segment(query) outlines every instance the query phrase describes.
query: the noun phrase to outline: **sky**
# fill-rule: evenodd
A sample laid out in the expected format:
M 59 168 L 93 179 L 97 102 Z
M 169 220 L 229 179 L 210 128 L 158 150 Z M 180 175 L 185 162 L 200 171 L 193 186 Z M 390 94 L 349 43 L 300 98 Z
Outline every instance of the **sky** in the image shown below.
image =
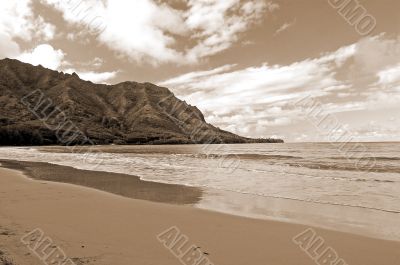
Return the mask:
M 400 141 L 400 15 L 400 1 L 396 0 L 168 0 L 17 0 L 1 0 L 0 5 L 0 58 L 13 58 L 36 65 L 40 64 L 48 68 L 69 73 L 75 72 L 83 79 L 98 83 L 114 84 L 125 81 L 150 82 L 167 87 L 179 98 L 199 108 L 205 115 L 207 121 L 223 129 L 248 137 L 281 138 L 289 142 L 328 141 L 331 135 L 347 132 L 353 141 Z M 307 107 L 298 103 L 310 97 L 324 114 L 337 122 L 337 129 L 323 128 L 311 118 Z M 351 12 L 356 6 L 361 13 Z

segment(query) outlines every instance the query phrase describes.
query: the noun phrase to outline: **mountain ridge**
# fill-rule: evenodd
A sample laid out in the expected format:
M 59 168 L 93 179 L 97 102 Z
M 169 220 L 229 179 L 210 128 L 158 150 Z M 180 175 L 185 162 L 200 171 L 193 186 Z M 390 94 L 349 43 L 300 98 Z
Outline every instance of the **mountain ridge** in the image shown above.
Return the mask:
M 54 71 L 40 66 L 35 66 L 12 59 L 7 58 L 0 61 L 0 145 L 48 145 L 107 144 L 204 144 L 272 142 L 284 142 L 276 139 L 253 139 L 239 136 L 216 127 L 206 122 L 203 113 L 196 107 L 190 105 L 176 97 L 168 88 L 160 87 L 150 83 L 140 83 L 132 81 L 128 81 L 112 85 L 98 84 L 80 79 L 76 73 L 70 74 Z

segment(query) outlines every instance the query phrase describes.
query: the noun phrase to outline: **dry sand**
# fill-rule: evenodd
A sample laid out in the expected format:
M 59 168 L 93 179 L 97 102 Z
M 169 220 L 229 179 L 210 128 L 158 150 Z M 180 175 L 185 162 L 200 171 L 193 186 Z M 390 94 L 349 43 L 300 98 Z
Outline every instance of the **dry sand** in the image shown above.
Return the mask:
M 18 171 L 0 168 L 0 251 L 0 262 L 2 251 L 14 259 L 15 264 L 26 265 L 44 264 L 19 241 L 22 235 L 39 227 L 77 264 L 129 265 L 133 264 L 144 265 L 174 265 L 183 264 L 157 240 L 157 235 L 168 228 L 174 226 L 178 227 L 182 233 L 188 236 L 190 243 L 201 247 L 202 252 L 208 253 L 207 257 L 214 265 L 269 265 L 305 265 L 316 264 L 310 257 L 292 242 L 292 238 L 308 228 L 300 225 L 244 218 L 206 211 L 187 206 L 180 206 L 127 198 L 86 187 L 30 179 Z M 325 240 L 327 246 L 331 246 L 350 265 L 400 265 L 400 243 L 369 238 L 345 233 L 315 229 Z

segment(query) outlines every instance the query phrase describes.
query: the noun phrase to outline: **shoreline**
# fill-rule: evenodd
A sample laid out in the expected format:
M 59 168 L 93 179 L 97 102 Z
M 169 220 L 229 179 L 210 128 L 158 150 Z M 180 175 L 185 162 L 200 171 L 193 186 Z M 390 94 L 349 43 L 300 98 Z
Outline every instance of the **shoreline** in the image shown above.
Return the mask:
M 202 189 L 173 184 L 166 184 L 141 180 L 138 176 L 98 171 L 94 171 L 77 169 L 72 167 L 40 162 L 31 162 L 11 160 L 0 160 L 1 167 L 18 170 L 23 172 L 32 179 L 62 183 L 66 183 L 82 187 L 86 187 L 133 199 L 140 199 L 148 201 L 159 202 L 181 205 L 192 205 L 198 202 L 202 195 Z
M 246 218 L 250 218 L 260 220 L 273 221 L 310 226 L 333 231 L 349 233 L 371 238 L 391 241 L 400 242 L 399 233 L 399 218 L 398 214 L 369 209 L 330 204 L 323 204 L 312 202 L 282 198 L 268 197 L 256 197 L 251 194 L 246 194 L 219 190 L 215 193 L 205 190 L 202 201 L 194 207 L 219 213 L 223 213 Z M 218 203 L 213 203 L 213 201 L 218 201 Z M 391 227 L 388 231 L 387 227 Z
M 269 262 L 278 265 L 288 264 L 309 265 L 314 261 L 292 242 L 292 238 L 307 229 L 307 226 L 287 223 L 246 218 L 189 207 L 127 198 L 88 188 L 74 185 L 31 179 L 19 171 L 7 169 L 0 167 L 0 229 L 6 229 L 10 232 L 6 239 L 1 235 L 0 249 L 11 255 L 17 264 L 40 264 L 33 255 L 26 255 L 30 252 L 20 244 L 19 239 L 23 234 L 36 228 L 40 228 L 62 248 L 76 263 L 101 265 L 112 264 L 118 265 L 135 263 L 142 264 L 180 264 L 178 260 L 156 240 L 157 235 L 175 225 L 196 244 L 209 253 L 208 258 L 215 264 L 258 264 Z M 400 258 L 400 242 L 375 239 L 351 234 L 314 228 L 325 240 L 328 245 L 335 249 L 349 265 L 394 265 Z
M 149 145 L 153 146 L 180 145 L 200 145 L 204 144 L 219 145 L 223 145 L 230 144 L 234 145 L 249 144 L 283 144 L 287 142 L 283 139 L 271 138 L 250 138 L 239 136 L 245 142 L 235 141 L 213 142 L 202 142 L 187 140 L 189 141 L 178 141 L 174 140 L 163 142 L 155 142 L 151 141 L 147 142 L 129 143 L 120 144 L 114 143 L 107 143 L 87 144 L 79 145 L 83 147 L 114 146 L 142 146 Z M 63 147 L 67 148 L 71 145 L 65 145 L 61 144 L 53 143 L 38 145 L 29 145 L 29 143 L 22 143 L 24 144 L 6 145 L 0 145 L 0 147 L 32 147 L 36 148 L 45 147 Z
M 78 187 L 89 188 L 99 192 L 120 196 L 124 198 L 141 200 L 174 205 L 182 205 L 217 213 L 258 220 L 273 221 L 314 227 L 339 232 L 349 233 L 371 238 L 391 241 L 400 242 L 398 231 L 397 217 L 390 213 L 383 212 L 377 215 L 374 209 L 367 209 L 329 204 L 323 204 L 282 198 L 268 197 L 259 197 L 249 194 L 188 186 L 177 184 L 171 184 L 142 180 L 138 177 L 133 175 L 78 169 L 73 167 L 41 162 L 32 162 L 0 159 L 1 167 L 22 171 L 29 178 L 34 180 L 68 184 Z M 384 227 L 391 226 L 394 233 L 388 233 Z M 375 221 L 377 217 L 385 226 L 378 225 Z M 342 219 L 342 215 L 347 217 Z

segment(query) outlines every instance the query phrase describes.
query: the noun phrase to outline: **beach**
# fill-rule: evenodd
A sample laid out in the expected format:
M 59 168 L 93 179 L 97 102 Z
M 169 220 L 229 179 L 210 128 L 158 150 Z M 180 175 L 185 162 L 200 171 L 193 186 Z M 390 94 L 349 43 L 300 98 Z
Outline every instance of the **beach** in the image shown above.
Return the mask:
M 35 179 L 73 184 L 96 189 L 125 197 L 186 206 L 252 218 L 294 223 L 388 240 L 400 241 L 400 190 L 399 143 L 365 143 L 368 153 L 361 161 L 340 152 L 341 144 L 333 145 L 329 143 L 289 143 L 285 144 L 201 145 L 179 145 L 99 146 L 91 147 L 92 159 L 87 159 L 69 148 L 53 146 L 39 147 L 0 147 L 0 161 L 12 169 L 22 170 Z M 375 161 L 373 171 L 367 169 L 370 161 Z M 357 148 L 357 143 L 348 144 L 348 148 Z
M 157 236 L 172 227 L 178 228 L 181 234 L 187 236 L 188 244 L 200 247 L 202 254 L 213 264 L 273 264 L 278 265 L 291 264 L 304 265 L 313 264 L 313 259 L 297 245 L 292 239 L 310 227 L 295 224 L 246 218 L 194 208 L 187 205 L 182 205 L 129 198 L 92 188 L 62 183 L 31 179 L 20 171 L 2 167 L 0 173 L 0 250 L 17 264 L 44 264 L 20 240 L 26 233 L 39 229 L 70 258 L 77 264 L 115 264 L 182 264 L 180 257 L 173 254 Z M 331 247 L 346 264 L 359 265 L 389 265 L 398 264 L 400 260 L 399 242 L 376 239 L 353 234 L 313 228 L 324 241 L 326 247 Z M 86 171 L 69 171 L 65 167 L 64 172 L 78 174 L 91 174 Z M 51 166 L 47 169 L 51 175 Z

